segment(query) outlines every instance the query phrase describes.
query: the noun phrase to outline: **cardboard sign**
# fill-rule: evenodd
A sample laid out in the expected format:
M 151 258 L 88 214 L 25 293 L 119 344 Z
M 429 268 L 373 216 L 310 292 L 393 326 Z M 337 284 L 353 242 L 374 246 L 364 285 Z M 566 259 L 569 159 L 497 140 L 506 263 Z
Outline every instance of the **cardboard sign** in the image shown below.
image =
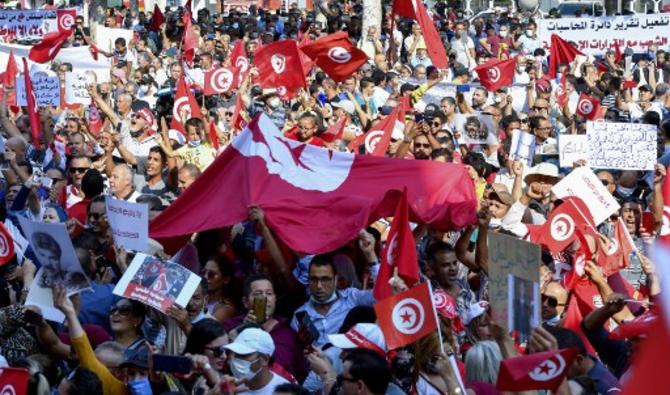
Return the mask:
M 37 107 L 60 106 L 60 82 L 58 76 L 51 76 L 42 72 L 30 73 L 31 82 L 36 98 Z M 16 79 L 17 105 L 22 106 L 27 106 L 27 102 L 24 77 L 21 73 Z
M 33 281 L 33 284 L 29 290 L 25 304 L 27 306 L 35 306 L 40 308 L 43 317 L 48 320 L 58 323 L 63 323 L 65 320 L 65 315 L 58 309 L 54 306 L 53 297 L 53 293 L 51 289 L 41 287 L 34 285 L 43 282 L 44 270 L 40 267 Z
M 163 261 L 153 256 L 138 253 L 114 289 L 113 294 L 136 300 L 165 314 L 170 306 L 177 305 L 183 308 L 187 305 L 201 280 L 201 278 L 177 263 L 169 261 Z
M 145 204 L 133 203 L 107 196 L 105 198 L 107 216 L 115 244 L 131 251 L 143 251 L 147 248 L 148 238 L 148 206 Z
M 455 128 L 460 134 L 459 142 L 462 144 L 497 144 L 498 140 L 495 134 L 496 132 L 492 117 L 488 115 L 474 114 L 456 114 L 454 120 Z
M 533 163 L 533 158 L 535 154 L 535 136 L 529 133 L 524 132 L 518 129 L 514 129 L 512 136 L 512 141 L 510 151 L 510 159 L 523 162 L 525 166 L 532 167 Z
M 38 261 L 41 266 L 40 270 L 44 274 L 39 281 L 35 280 L 31 286 L 50 289 L 60 285 L 68 289 L 68 296 L 90 288 L 90 283 L 82 268 L 71 241 L 65 223 L 51 224 L 36 222 L 32 222 L 25 218 L 19 216 L 19 222 L 23 231 L 28 239 Z
M 618 203 L 592 171 L 586 167 L 579 167 L 573 171 L 558 183 L 551 188 L 557 198 L 562 198 L 568 196 L 575 196 L 580 198 L 588 205 L 596 225 L 600 225 L 604 221 L 621 208 Z
M 582 160 L 587 160 L 588 154 L 588 143 L 586 135 L 575 135 L 563 134 L 558 137 L 559 155 L 560 167 L 565 168 L 572 168 L 575 161 Z
M 88 92 L 87 85 L 95 83 L 95 75 L 90 72 L 83 73 L 67 72 L 65 75 L 65 87 L 64 91 L 66 104 L 78 104 L 89 105 L 91 102 L 91 98 Z
M 625 170 L 653 170 L 655 166 L 657 157 L 657 127 L 653 125 L 636 123 L 625 123 L 603 122 L 587 122 L 588 158 L 589 165 L 595 168 L 609 168 Z
M 489 298 L 493 321 L 508 323 L 508 329 L 518 331 L 521 337 L 519 341 L 523 342 L 528 339 L 533 328 L 539 324 L 539 315 L 540 307 L 539 292 L 541 253 L 540 246 L 510 236 L 495 232 L 488 232 L 488 247 L 490 252 L 489 279 Z

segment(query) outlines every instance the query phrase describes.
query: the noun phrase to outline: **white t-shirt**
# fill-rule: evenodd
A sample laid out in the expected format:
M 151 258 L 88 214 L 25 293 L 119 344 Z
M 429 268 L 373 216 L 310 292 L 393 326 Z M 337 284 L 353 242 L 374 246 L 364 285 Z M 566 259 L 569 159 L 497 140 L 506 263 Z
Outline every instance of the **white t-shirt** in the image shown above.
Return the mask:
M 273 378 L 268 384 L 261 388 L 256 390 L 249 390 L 237 393 L 239 395 L 272 395 L 276 386 L 283 384 L 288 383 L 288 381 L 282 377 L 272 372 Z
M 456 51 L 456 61 L 469 69 L 476 67 L 475 60 L 471 58 L 469 53 L 469 49 L 474 49 L 474 44 L 473 40 L 468 36 L 465 42 L 461 39 L 455 38 L 451 40 L 451 48 Z

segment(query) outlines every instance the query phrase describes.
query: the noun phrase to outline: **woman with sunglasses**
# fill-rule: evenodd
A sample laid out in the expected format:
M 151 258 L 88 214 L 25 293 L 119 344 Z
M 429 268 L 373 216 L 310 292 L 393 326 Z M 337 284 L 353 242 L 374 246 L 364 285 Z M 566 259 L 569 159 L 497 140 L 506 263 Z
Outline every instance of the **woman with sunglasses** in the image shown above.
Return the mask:
M 191 375 L 186 377 L 181 380 L 182 385 L 188 389 L 189 394 L 193 388 L 203 388 L 207 389 L 216 388 L 219 382 L 220 373 L 224 371 L 227 367 L 227 356 L 224 348 L 230 341 L 228 335 L 218 321 L 209 318 L 205 318 L 194 324 L 190 333 L 187 339 L 183 354 L 191 358 L 193 362 L 193 371 Z
M 207 280 L 208 297 L 207 312 L 216 318 L 219 322 L 223 322 L 228 319 L 235 317 L 238 313 L 238 304 L 236 301 L 240 300 L 239 286 L 237 286 L 233 280 L 233 265 L 226 258 L 220 257 L 213 257 L 207 261 L 201 275 Z

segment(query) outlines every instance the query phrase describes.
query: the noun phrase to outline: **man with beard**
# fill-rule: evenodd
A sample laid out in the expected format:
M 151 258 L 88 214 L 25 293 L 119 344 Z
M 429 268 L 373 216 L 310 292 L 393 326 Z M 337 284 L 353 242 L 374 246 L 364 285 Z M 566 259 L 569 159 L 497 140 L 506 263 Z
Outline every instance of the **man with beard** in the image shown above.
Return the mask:
M 137 157 L 148 157 L 150 148 L 159 145 L 153 136 L 155 132 L 155 118 L 150 108 L 144 107 L 137 109 L 132 116 L 128 125 L 121 120 L 120 116 L 116 114 L 106 101 L 102 99 L 92 84 L 89 88 L 89 93 L 96 103 L 98 107 L 109 119 L 114 128 L 119 132 L 119 137 L 113 139 L 119 154 L 118 156 L 122 156 L 127 160 L 124 154 L 123 149 Z
M 422 134 L 414 137 L 413 148 L 413 154 L 415 159 L 420 160 L 429 160 L 433 149 L 426 135 Z

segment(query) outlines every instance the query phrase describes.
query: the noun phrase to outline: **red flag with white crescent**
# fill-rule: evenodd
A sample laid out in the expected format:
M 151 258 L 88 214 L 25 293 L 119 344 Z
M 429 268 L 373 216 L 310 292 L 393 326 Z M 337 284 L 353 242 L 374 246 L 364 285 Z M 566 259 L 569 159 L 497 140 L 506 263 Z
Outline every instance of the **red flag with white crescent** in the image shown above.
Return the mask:
M 493 92 L 513 84 L 516 63 L 516 57 L 508 60 L 503 60 L 493 59 L 483 64 L 478 66 L 474 69 L 478 74 L 481 85 L 487 90 Z
M 547 390 L 556 391 L 563 381 L 571 367 L 572 363 L 578 354 L 578 349 L 563 349 L 555 351 L 548 351 L 504 359 L 500 365 L 496 386 L 497 390 L 508 391 Z
M 242 40 L 238 40 L 234 46 L 230 56 L 231 62 L 231 67 L 233 67 L 237 70 L 236 75 L 236 89 L 241 84 L 244 77 L 249 68 L 249 61 L 244 47 L 244 43 Z
M 63 32 L 72 32 L 75 26 L 76 22 L 76 9 L 56 9 L 57 17 L 57 25 L 58 31 Z
M 339 32 L 321 38 L 299 48 L 310 58 L 315 61 L 318 66 L 336 82 L 341 82 L 354 73 L 364 64 L 367 62 L 368 58 L 365 52 L 355 47 L 351 42 L 347 32 Z
M 331 143 L 337 140 L 342 138 L 346 124 L 347 119 L 344 117 L 338 121 L 323 132 L 318 136 L 320 138 L 326 142 Z
M 407 198 L 406 190 L 404 190 L 400 197 L 394 214 L 393 219 L 385 245 L 381 252 L 380 266 L 374 288 L 375 299 L 379 300 L 392 295 L 389 281 L 393 276 L 396 269 L 398 275 L 403 279 L 408 287 L 414 286 L 419 281 L 419 270 L 414 237 L 409 224 L 409 206 Z
M 427 51 L 433 65 L 439 69 L 447 68 L 449 63 L 446 51 L 440 35 L 436 28 L 436 25 L 428 13 L 422 1 L 416 0 L 394 0 L 392 7 L 392 18 L 396 15 L 416 20 L 420 26 L 423 37 L 426 45 Z
M 590 120 L 593 120 L 601 117 L 601 107 L 600 103 L 597 99 L 590 96 L 584 93 L 582 93 L 579 98 L 576 110 L 576 114 Z
M 254 62 L 258 68 L 259 74 L 259 85 L 263 88 L 273 88 L 277 90 L 282 99 L 289 99 L 295 97 L 299 89 L 305 87 L 306 83 L 296 41 L 294 40 L 281 40 L 264 46 L 254 54 Z
M 235 79 L 235 72 L 226 67 L 217 67 L 205 73 L 204 90 L 204 95 L 213 95 L 225 93 L 231 90 L 233 87 Z
M 349 143 L 348 148 L 356 154 L 362 144 L 365 148 L 365 153 L 375 156 L 385 156 L 391 141 L 394 129 L 398 129 L 404 133 L 404 127 L 405 109 L 403 105 L 397 105 L 388 116 L 374 124 L 369 131 L 364 134 L 357 137 Z
M 30 76 L 28 65 L 26 58 L 22 58 L 24 68 L 23 71 L 25 87 L 25 92 L 28 111 L 28 115 L 31 129 L 32 143 L 37 150 L 41 148 L 40 136 L 41 134 L 41 124 L 35 95 Z
M 182 75 L 177 82 L 177 86 L 173 106 L 172 118 L 170 127 L 179 131 L 186 136 L 186 131 L 182 125 L 190 118 L 196 118 L 201 119 L 202 117 L 200 108 L 197 102 L 186 85 L 184 77 Z M 184 114 L 184 118 L 182 120 L 182 114 Z
M 234 225 L 248 216 L 248 205 L 256 204 L 264 209 L 267 222 L 280 239 L 295 251 L 314 253 L 328 252 L 340 247 L 357 237 L 362 227 L 379 218 L 393 215 L 401 191 L 407 187 L 407 200 L 413 204 L 409 214 L 411 221 L 430 224 L 432 228 L 447 231 L 476 223 L 476 200 L 473 183 L 463 166 L 429 161 L 407 161 L 338 152 L 289 139 L 283 136 L 268 116 L 262 113 L 257 115 L 189 188 L 151 223 L 151 237 L 166 238 L 192 234 L 199 231 Z
M 564 198 L 562 204 L 552 211 L 546 222 L 542 226 L 537 234 L 537 238 L 533 242 L 544 245 L 552 252 L 559 252 L 563 250 L 573 242 L 577 237 L 578 231 L 598 237 L 594 222 L 590 211 L 581 199 L 573 196 Z
M 37 63 L 45 63 L 54 59 L 62 47 L 67 41 L 72 32 L 71 30 L 62 31 L 58 31 L 49 33 L 44 36 L 40 42 L 32 46 L 28 54 L 29 59 Z
M 5 395 L 27 395 L 28 389 L 30 375 L 28 370 L 21 368 L 4 367 L 0 369 L 0 394 Z
M 388 349 L 393 350 L 412 343 L 437 330 L 437 320 L 428 283 L 423 283 L 404 292 L 385 298 L 374 305 L 378 323 L 383 333 Z
M 563 72 L 555 93 L 557 102 L 559 106 L 564 107 L 568 100 L 568 96 L 566 88 L 567 84 L 567 72 Z

